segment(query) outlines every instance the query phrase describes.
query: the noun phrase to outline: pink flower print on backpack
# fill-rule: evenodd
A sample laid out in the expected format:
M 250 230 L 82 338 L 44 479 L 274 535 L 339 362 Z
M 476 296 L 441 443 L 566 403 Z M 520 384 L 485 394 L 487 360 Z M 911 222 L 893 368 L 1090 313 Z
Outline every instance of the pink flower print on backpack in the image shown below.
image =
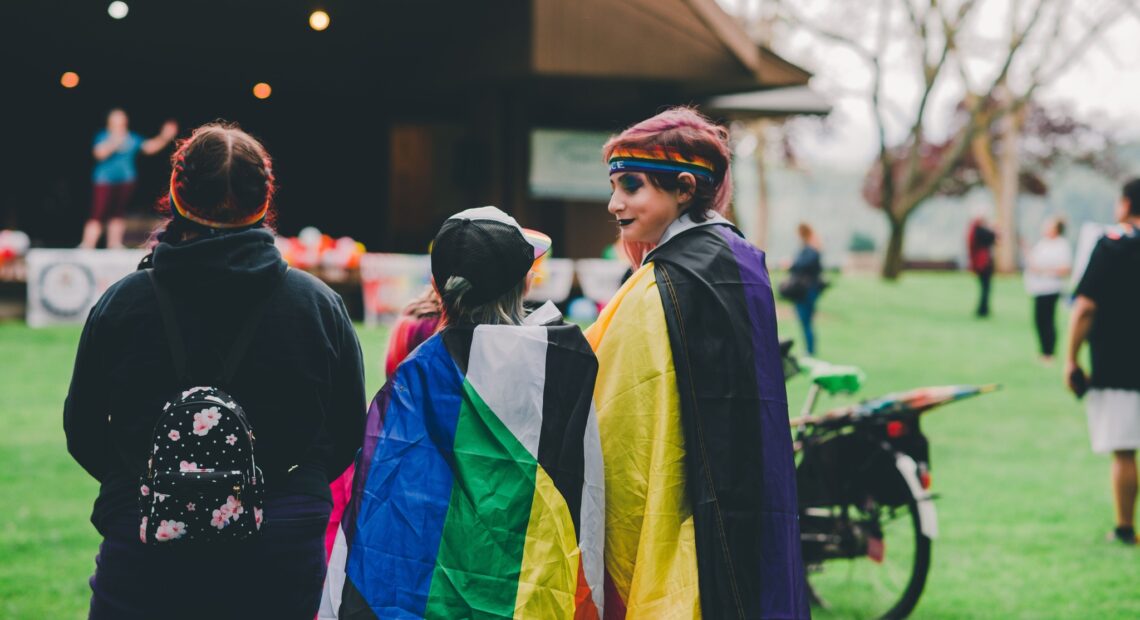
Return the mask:
M 237 521 L 240 515 L 244 513 L 244 509 L 240 501 L 236 499 L 233 495 L 229 495 L 225 504 L 213 511 L 212 516 L 211 525 L 219 529 L 222 529 L 230 524 L 230 520 Z
M 193 419 L 193 432 L 195 435 L 202 436 L 206 435 L 210 429 L 218 425 L 221 416 L 217 407 L 211 407 L 194 414 Z
M 162 520 L 156 530 L 155 536 L 156 540 L 163 542 L 179 538 L 185 534 L 185 525 L 183 522 Z
M 180 471 L 184 472 L 189 471 L 197 471 L 198 469 L 196 462 L 189 462 L 184 460 L 180 462 Z

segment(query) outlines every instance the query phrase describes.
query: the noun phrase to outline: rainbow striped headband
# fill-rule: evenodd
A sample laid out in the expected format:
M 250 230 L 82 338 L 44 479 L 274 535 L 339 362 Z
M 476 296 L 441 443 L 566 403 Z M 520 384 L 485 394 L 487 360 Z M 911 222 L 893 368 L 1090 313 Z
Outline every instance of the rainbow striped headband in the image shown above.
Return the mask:
M 266 217 L 269 206 L 268 199 L 258 211 L 243 219 L 235 222 L 221 222 L 208 219 L 195 214 L 185 207 L 178 198 L 175 189 L 175 175 L 172 174 L 170 183 L 169 194 L 173 213 L 177 216 L 200 225 L 216 229 L 234 229 L 248 227 L 258 224 Z
M 610 174 L 629 171 L 642 172 L 687 172 L 714 182 L 714 165 L 702 157 L 684 155 L 677 149 L 670 147 L 656 147 L 651 149 L 618 148 L 613 151 L 608 161 Z

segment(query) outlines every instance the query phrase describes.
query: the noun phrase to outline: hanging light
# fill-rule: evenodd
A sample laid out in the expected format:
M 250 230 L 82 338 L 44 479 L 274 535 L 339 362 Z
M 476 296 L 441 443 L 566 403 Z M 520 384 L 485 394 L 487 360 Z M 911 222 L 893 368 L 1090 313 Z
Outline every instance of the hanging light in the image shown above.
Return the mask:
M 311 13 L 309 19 L 309 24 L 312 29 L 316 31 L 323 31 L 330 25 L 331 19 L 327 12 L 320 10 L 316 10 Z
M 260 82 L 255 84 L 252 90 L 254 96 L 259 99 L 263 100 L 269 98 L 272 92 L 272 89 L 270 85 L 264 82 Z
M 77 73 L 72 71 L 68 71 L 63 73 L 60 79 L 60 84 L 65 88 L 71 89 L 76 87 L 79 83 L 79 77 Z
M 125 18 L 129 11 L 129 7 L 125 2 L 118 0 L 110 3 L 107 10 L 109 15 L 114 19 L 119 20 Z

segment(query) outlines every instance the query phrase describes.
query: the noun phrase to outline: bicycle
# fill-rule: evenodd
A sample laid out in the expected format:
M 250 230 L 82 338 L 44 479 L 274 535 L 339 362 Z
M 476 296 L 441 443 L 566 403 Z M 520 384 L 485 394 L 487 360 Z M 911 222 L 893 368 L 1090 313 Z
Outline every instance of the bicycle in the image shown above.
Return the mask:
M 913 611 L 923 591 L 931 559 L 931 545 L 939 530 L 933 500 L 928 442 L 920 427 L 920 415 L 938 406 L 998 389 L 996 385 L 927 387 L 891 394 L 815 415 L 813 411 L 823 392 L 833 395 L 858 392 L 865 377 L 858 368 L 792 358 L 789 342 L 782 344 L 786 380 L 806 368 L 810 373 L 812 385 L 800 416 L 790 421 L 795 431 L 802 553 L 808 580 L 809 597 L 814 606 L 856 617 L 905 618 Z M 837 560 L 848 560 L 847 570 L 840 570 Z

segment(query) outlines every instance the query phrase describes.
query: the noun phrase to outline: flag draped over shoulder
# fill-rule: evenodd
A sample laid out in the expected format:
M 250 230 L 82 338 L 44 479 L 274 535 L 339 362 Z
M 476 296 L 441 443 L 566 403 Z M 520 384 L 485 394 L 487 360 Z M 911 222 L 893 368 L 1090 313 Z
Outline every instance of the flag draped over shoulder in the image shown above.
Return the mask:
M 586 334 L 601 364 L 595 391 L 605 465 L 606 487 L 606 609 L 608 618 L 809 618 L 800 547 L 795 477 L 782 366 L 778 349 L 774 302 L 762 252 L 750 245 L 729 225 L 695 226 L 669 239 L 650 254 L 645 265 L 630 278 Z
M 598 363 L 577 326 L 505 326 L 452 327 L 424 342 L 398 369 L 373 402 L 368 415 L 365 444 L 358 458 L 355 485 L 330 562 L 320 616 L 346 618 L 596 618 L 602 615 L 604 496 L 600 443 L 591 397 Z

